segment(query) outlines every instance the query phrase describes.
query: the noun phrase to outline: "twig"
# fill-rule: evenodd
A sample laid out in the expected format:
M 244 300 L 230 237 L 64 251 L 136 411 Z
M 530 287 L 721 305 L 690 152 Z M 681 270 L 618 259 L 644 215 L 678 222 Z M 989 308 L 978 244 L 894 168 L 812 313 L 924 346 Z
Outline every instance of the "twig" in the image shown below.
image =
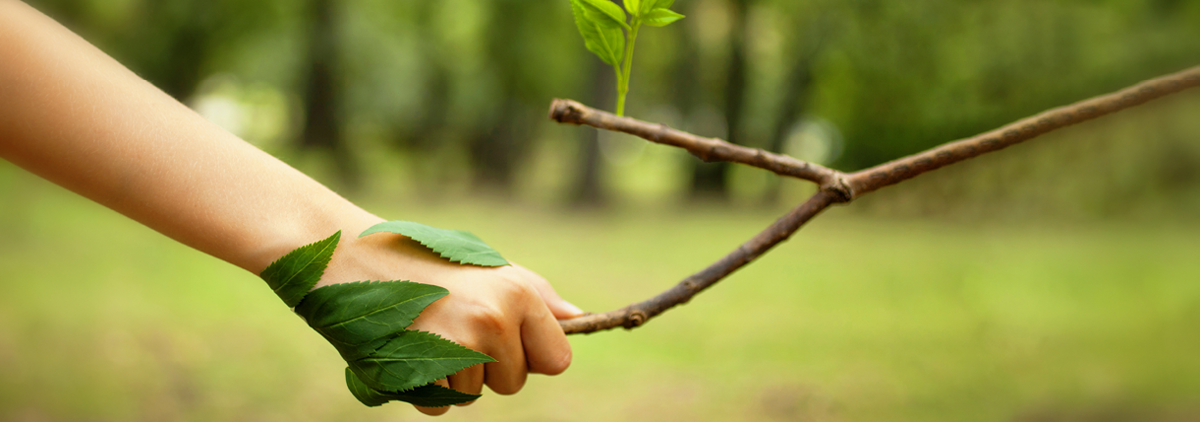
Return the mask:
M 559 322 L 567 334 L 579 333 L 587 333 L 619 327 L 631 328 L 641 325 L 650 319 L 668 309 L 687 302 L 694 296 L 760 256 L 777 244 L 787 239 L 801 227 L 835 201 L 837 195 L 827 191 L 821 191 L 742 245 L 705 269 L 690 276 L 672 288 L 646 301 L 634 304 L 618 310 L 600 314 L 591 314 Z
M 686 303 L 697 294 L 754 260 L 791 235 L 830 205 L 848 202 L 880 188 L 896 184 L 927 172 L 1016 144 L 1058 129 L 1109 114 L 1200 85 L 1200 65 L 1174 74 L 1143 82 L 1123 90 L 1047 111 L 980 135 L 951 143 L 848 175 L 841 172 L 786 156 L 734 145 L 714 138 L 705 138 L 669 128 L 592 109 L 570 100 L 554 100 L 549 117 L 558 122 L 584 125 L 636 135 L 650 141 L 683 148 L 706 161 L 727 161 L 759 167 L 780 174 L 815 182 L 822 188 L 805 202 L 726 256 L 668 290 L 648 300 L 609 312 L 560 321 L 566 334 L 589 333 L 620 327 L 634 328 L 672 307 Z
M 748 148 L 713 138 L 705 138 L 671 128 L 662 124 L 654 124 L 626 117 L 619 117 L 610 113 L 590 108 L 572 100 L 555 99 L 551 105 L 550 118 L 560 123 L 565 123 L 590 126 L 601 129 L 626 133 L 641 137 L 652 142 L 679 147 L 707 162 L 722 161 L 740 163 L 768 170 L 780 175 L 811 181 L 823 186 L 836 184 L 840 182 L 837 178 L 841 173 L 831 169 L 784 155 L 768 152 L 760 149 Z
M 1180 72 L 1146 81 L 1110 94 L 1100 96 L 1043 112 L 991 131 L 969 138 L 945 144 L 935 148 L 851 174 L 849 180 L 852 198 L 856 198 L 872 191 L 907 180 L 923 173 L 1014 145 L 1052 131 L 1139 105 L 1158 98 L 1200 85 L 1200 65 Z

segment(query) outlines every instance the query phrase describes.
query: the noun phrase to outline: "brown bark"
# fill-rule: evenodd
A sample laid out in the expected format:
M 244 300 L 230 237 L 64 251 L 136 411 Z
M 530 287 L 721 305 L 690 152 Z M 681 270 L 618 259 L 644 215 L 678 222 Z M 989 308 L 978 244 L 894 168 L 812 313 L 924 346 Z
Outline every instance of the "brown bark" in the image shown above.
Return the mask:
M 786 156 L 734 145 L 718 139 L 705 138 L 668 128 L 664 125 L 648 123 L 595 110 L 570 100 L 554 100 L 549 117 L 557 122 L 584 125 L 632 134 L 654 142 L 683 148 L 706 161 L 727 161 L 759 167 L 783 176 L 795 177 L 817 183 L 822 187 L 815 195 L 723 258 L 655 297 L 617 310 L 559 321 L 567 334 L 598 332 L 618 327 L 633 328 L 671 308 L 687 302 L 694 296 L 755 259 L 791 235 L 830 205 L 848 202 L 878 189 L 905 181 L 923 173 L 1017 144 L 1055 130 L 1136 106 L 1161 97 L 1200 86 L 1200 65 L 1174 74 L 1146 81 L 1122 90 L 1044 112 L 980 135 L 946 144 L 918 154 L 902 158 L 851 174 L 847 174 Z
M 574 101 L 558 99 L 553 102 L 550 117 L 557 122 L 591 126 L 596 128 L 627 133 L 641 137 L 652 142 L 683 148 L 702 160 L 708 162 L 731 162 L 744 164 L 765 169 L 783 176 L 789 176 L 811 181 L 823 185 L 837 183 L 836 178 L 840 172 L 815 164 L 803 161 L 784 155 L 772 153 L 760 149 L 741 146 L 729 143 L 719 139 L 702 137 L 670 128 L 665 125 L 649 123 L 626 117 L 619 117 L 610 113 L 590 108 Z

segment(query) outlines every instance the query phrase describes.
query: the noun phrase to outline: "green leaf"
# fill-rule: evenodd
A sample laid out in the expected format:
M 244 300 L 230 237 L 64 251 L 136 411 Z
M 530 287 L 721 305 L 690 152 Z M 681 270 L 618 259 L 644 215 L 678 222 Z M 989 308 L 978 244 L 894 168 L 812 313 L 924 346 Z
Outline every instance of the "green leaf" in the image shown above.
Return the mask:
M 328 238 L 296 249 L 269 265 L 260 275 L 288 307 L 295 307 L 319 280 L 328 264 L 339 241 L 341 232 L 339 231 Z
M 381 282 L 358 282 L 330 285 L 312 291 L 295 309 L 296 313 L 304 317 L 308 324 L 335 346 L 346 360 L 356 360 L 367 356 L 386 341 L 390 335 L 404 331 L 425 307 L 450 293 L 442 287 L 404 281 L 386 281 Z
M 586 48 L 606 63 L 613 66 L 620 66 L 624 55 L 625 41 L 624 34 L 620 28 L 604 25 L 591 18 L 589 13 L 587 4 L 583 3 L 584 0 L 571 0 L 572 9 L 577 26 L 584 39 Z
M 641 14 L 641 0 L 624 0 L 624 5 L 625 9 L 628 13 L 636 16 Z M 649 1 L 654 1 L 652 0 L 646 0 Z
M 626 12 L 609 0 L 579 0 L 584 7 L 589 13 L 589 17 L 594 20 L 603 25 L 612 26 L 614 25 L 628 29 L 629 27 L 626 21 Z
M 481 396 L 468 394 L 434 384 L 425 385 L 406 392 L 386 392 L 373 389 L 361 381 L 348 367 L 346 373 L 347 387 L 356 398 L 365 405 L 373 407 L 381 405 L 393 400 L 401 401 L 420 406 L 431 407 L 442 407 L 467 402 L 477 399 Z
M 495 362 L 495 359 L 447 340 L 435 334 L 421 331 L 404 331 L 389 339 L 385 344 L 365 358 L 350 362 L 350 369 L 367 385 L 378 390 L 400 392 L 407 391 L 446 377 L 475 364 Z
M 429 248 L 444 258 L 456 263 L 491 267 L 509 265 L 507 261 L 497 252 L 471 233 L 463 231 L 441 229 L 413 222 L 403 221 L 391 221 L 378 224 L 363 232 L 360 237 L 381 232 L 388 232 L 400 234 L 410 238 Z
M 639 17 L 644 15 L 650 11 L 654 9 L 657 2 L 657 0 L 641 0 L 640 7 L 638 14 Z
M 642 21 L 647 25 L 658 27 L 662 27 L 684 18 L 685 16 L 665 8 L 656 8 L 651 11 L 642 17 Z
M 657 2 L 650 8 L 647 10 L 652 10 L 656 8 L 669 9 L 673 4 L 676 0 L 657 0 Z

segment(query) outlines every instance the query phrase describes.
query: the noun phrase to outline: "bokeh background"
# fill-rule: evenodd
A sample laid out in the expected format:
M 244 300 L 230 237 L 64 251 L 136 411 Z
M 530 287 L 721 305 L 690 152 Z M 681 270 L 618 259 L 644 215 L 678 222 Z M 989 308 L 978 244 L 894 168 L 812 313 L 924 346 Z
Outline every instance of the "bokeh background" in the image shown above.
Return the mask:
M 774 251 L 686 305 L 636 330 L 573 337 L 575 364 L 561 377 L 534 377 L 517 396 L 488 395 L 471 407 L 454 409 L 442 420 L 603 421 L 614 420 L 945 421 L 1200 421 L 1200 93 L 1160 101 L 928 175 L 827 212 Z M 701 163 L 681 151 L 595 130 L 555 125 L 544 116 L 552 97 L 570 98 L 610 110 L 615 100 L 612 72 L 584 49 L 565 0 L 27 0 L 206 117 L 382 216 L 473 231 L 509 257 L 546 275 L 566 298 L 587 310 L 605 311 L 651 296 L 730 251 L 811 192 L 813 187 L 751 168 Z M 1200 63 L 1200 2 L 1189 0 L 677 0 L 687 20 L 640 36 L 628 114 L 851 171 L 996 127 L 1018 118 Z M 365 409 L 346 390 L 337 353 L 292 316 L 256 277 L 179 244 L 0 160 L 0 421 L 281 421 L 424 420 L 404 404 Z

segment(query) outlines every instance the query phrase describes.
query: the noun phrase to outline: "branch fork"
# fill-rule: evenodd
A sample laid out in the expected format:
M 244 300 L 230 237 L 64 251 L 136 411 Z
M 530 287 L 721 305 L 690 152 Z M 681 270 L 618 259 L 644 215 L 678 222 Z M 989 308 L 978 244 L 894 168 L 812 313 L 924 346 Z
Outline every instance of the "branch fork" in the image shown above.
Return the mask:
M 870 192 L 905 181 L 927 172 L 1017 144 L 1052 131 L 1143 104 L 1152 100 L 1200 86 L 1200 65 L 1180 72 L 1145 81 L 1122 90 L 1046 111 L 979 135 L 946 144 L 854 173 L 846 173 L 784 155 L 738 145 L 714 138 L 707 138 L 674 129 L 662 124 L 650 123 L 594 109 L 572 100 L 556 99 L 551 103 L 550 118 L 559 123 L 581 125 L 638 136 L 651 142 L 682 148 L 705 162 L 724 161 L 757 167 L 784 176 L 813 182 L 820 187 L 817 193 L 724 257 L 657 296 L 610 312 L 587 315 L 559 322 L 567 334 L 590 333 L 620 327 L 630 329 L 640 326 L 664 311 L 687 302 L 698 293 L 710 287 L 787 239 L 809 221 L 831 205 L 850 202 Z

